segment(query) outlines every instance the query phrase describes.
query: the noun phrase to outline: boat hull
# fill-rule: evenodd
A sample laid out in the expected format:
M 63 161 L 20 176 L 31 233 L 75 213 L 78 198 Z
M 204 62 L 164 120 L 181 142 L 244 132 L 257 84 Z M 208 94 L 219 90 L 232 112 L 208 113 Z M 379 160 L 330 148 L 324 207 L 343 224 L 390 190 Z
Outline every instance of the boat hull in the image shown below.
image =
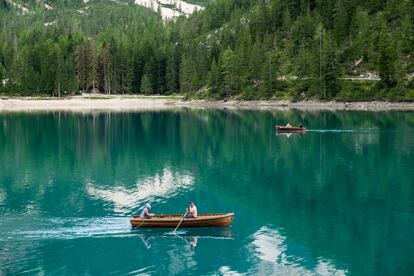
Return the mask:
M 198 218 L 185 218 L 180 225 L 180 228 L 209 227 L 226 227 L 230 225 L 234 216 L 233 212 L 228 214 L 219 214 L 199 215 Z M 155 216 L 151 219 L 142 219 L 135 215 L 130 221 L 132 227 L 159 228 L 175 228 L 182 219 L 182 215 L 158 215 L 160 216 Z

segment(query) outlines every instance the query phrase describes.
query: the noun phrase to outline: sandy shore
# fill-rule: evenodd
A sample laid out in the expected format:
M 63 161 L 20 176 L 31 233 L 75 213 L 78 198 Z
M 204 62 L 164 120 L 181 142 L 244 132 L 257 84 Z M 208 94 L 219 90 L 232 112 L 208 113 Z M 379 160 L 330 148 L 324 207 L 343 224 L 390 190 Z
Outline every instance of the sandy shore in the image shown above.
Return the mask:
M 338 102 L 302 101 L 298 102 L 280 101 L 214 101 L 196 100 L 186 101 L 182 99 L 162 97 L 143 97 L 117 96 L 105 98 L 85 96 L 78 96 L 64 99 L 24 98 L 12 98 L 0 100 L 0 111 L 16 111 L 20 112 L 39 111 L 70 111 L 85 112 L 95 110 L 106 110 L 117 111 L 167 109 L 184 107 L 193 108 L 217 108 L 240 109 L 287 109 L 291 108 L 307 110 L 368 110 L 375 111 L 398 110 L 414 110 L 414 103 L 398 102 L 380 102 L 376 101 L 370 102 Z

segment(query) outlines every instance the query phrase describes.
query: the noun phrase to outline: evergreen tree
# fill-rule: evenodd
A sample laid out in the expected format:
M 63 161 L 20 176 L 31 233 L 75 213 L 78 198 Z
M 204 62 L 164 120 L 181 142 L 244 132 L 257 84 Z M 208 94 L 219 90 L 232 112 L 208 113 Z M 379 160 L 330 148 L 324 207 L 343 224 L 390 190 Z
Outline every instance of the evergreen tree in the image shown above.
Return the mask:
M 349 18 L 351 13 L 349 11 L 350 6 L 349 8 L 345 3 L 347 2 L 342 0 L 343 1 L 337 1 L 336 4 L 335 8 L 334 25 L 334 34 L 336 41 L 340 44 L 344 43 L 346 38 L 349 33 Z
M 380 77 L 382 82 L 386 87 L 390 87 L 394 86 L 396 82 L 395 75 L 395 61 L 394 50 L 390 42 L 391 38 L 389 34 L 388 28 L 385 22 L 386 21 L 382 21 L 380 30 L 378 47 L 379 57 L 378 68 Z
M 325 39 L 323 54 L 323 63 L 324 63 L 322 72 L 323 78 L 324 98 L 333 98 L 337 93 L 339 89 L 339 85 L 337 79 L 338 72 L 336 55 L 333 41 L 331 37 L 327 36 Z
M 93 62 L 92 54 L 92 50 L 89 41 L 85 40 L 78 46 L 75 52 L 75 58 L 77 73 L 78 83 L 80 88 L 84 93 L 88 92 L 92 82 L 92 60 Z
M 261 48 L 261 44 L 257 41 L 252 47 L 250 50 L 249 62 L 248 73 L 248 79 L 251 85 L 255 87 L 258 85 L 260 76 L 261 68 L 261 67 L 263 63 L 263 49 Z
M 3 82 L 4 84 L 6 82 L 5 78 L 6 80 L 6 74 L 5 69 L 1 62 L 0 63 L 0 91 L 3 87 Z
M 272 97 L 274 93 L 278 90 L 278 80 L 277 76 L 278 66 L 278 60 L 279 62 L 278 53 L 274 50 L 269 52 L 268 53 L 264 63 L 262 67 L 260 87 L 259 92 L 260 92 L 260 96 L 266 99 Z
M 150 78 L 149 77 L 146 73 L 145 75 L 143 75 L 141 82 L 140 92 L 147 95 L 153 94 L 153 90 Z
M 353 58 L 358 59 L 362 57 L 365 62 L 370 61 L 370 56 L 369 51 L 371 46 L 370 44 L 371 40 L 370 35 L 372 31 L 371 28 L 371 23 L 369 17 L 365 11 L 358 9 L 355 14 L 352 21 L 351 28 L 351 34 L 353 37 L 352 42 L 353 48 Z
M 193 87 L 192 83 L 193 77 L 192 65 L 191 60 L 188 54 L 184 54 L 181 59 L 180 74 L 180 84 L 181 92 L 186 93 L 184 94 L 189 94 L 193 91 Z
M 94 40 L 90 40 L 91 57 L 90 58 L 90 78 L 92 83 L 91 86 L 92 92 L 95 93 L 98 88 L 99 84 L 98 79 L 98 60 L 96 52 L 96 43 Z
M 226 97 L 229 97 L 235 94 L 238 89 L 238 83 L 237 58 L 233 50 L 229 48 L 227 48 L 223 53 L 222 59 L 223 65 L 222 64 L 223 72 L 223 86 Z
M 400 35 L 400 39 L 398 39 L 399 44 L 399 48 L 402 52 L 403 55 L 409 55 L 412 53 L 414 45 L 414 33 L 413 26 L 411 22 L 410 16 L 407 13 L 403 19 L 401 25 L 401 29 L 399 35 Z
M 210 91 L 211 95 L 215 98 L 221 98 L 222 88 L 223 78 L 221 70 L 221 66 L 214 59 L 213 61 L 208 76 L 208 86 L 210 87 Z
M 64 62 L 63 55 L 61 49 L 58 47 L 56 47 L 56 66 L 55 85 L 54 83 L 55 88 L 56 96 L 61 97 L 62 88 L 62 84 L 64 81 L 64 74 L 65 76 L 64 67 L 65 67 Z
M 166 79 L 167 91 L 170 93 L 177 93 L 179 90 L 179 55 L 178 50 L 174 47 L 170 47 L 168 50 L 166 68 Z

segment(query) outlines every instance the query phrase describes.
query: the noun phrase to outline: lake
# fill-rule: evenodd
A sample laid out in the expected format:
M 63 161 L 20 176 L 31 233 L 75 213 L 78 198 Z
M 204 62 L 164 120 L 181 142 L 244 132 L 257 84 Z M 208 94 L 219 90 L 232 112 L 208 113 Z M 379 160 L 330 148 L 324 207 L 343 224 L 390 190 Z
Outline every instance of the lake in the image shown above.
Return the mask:
M 23 273 L 30 274 L 98 275 L 113 274 L 151 275 L 155 274 L 234 275 L 304 274 L 407 275 L 414 272 L 414 112 L 398 112 L 302 111 L 298 110 L 266 111 L 172 109 L 163 111 L 68 113 L 63 112 L 33 113 L 0 113 L 0 275 Z M 168 235 L 169 229 L 130 229 L 129 217 L 138 214 L 146 203 L 152 203 L 154 213 L 183 213 L 190 200 L 194 200 L 200 213 L 236 212 L 232 227 L 221 229 L 182 229 L 179 236 Z M 305 125 L 309 130 L 305 135 L 277 135 L 274 125 L 288 123 Z

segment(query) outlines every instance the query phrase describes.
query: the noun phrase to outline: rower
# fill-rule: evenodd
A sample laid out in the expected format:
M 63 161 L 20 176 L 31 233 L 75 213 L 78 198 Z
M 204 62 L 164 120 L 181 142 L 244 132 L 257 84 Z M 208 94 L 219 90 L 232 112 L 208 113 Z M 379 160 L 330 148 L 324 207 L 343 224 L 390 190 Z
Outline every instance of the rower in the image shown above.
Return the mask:
M 286 127 L 288 128 L 293 127 L 289 124 L 291 123 L 287 123 Z
M 150 213 L 151 207 L 151 205 L 150 204 L 146 204 L 146 205 L 142 211 L 140 217 L 142 219 L 151 219 L 153 216 L 154 215 Z
M 197 218 L 197 208 L 192 200 L 191 202 L 190 200 L 190 204 L 189 208 L 185 209 L 187 210 L 187 213 L 185 217 L 188 218 Z

